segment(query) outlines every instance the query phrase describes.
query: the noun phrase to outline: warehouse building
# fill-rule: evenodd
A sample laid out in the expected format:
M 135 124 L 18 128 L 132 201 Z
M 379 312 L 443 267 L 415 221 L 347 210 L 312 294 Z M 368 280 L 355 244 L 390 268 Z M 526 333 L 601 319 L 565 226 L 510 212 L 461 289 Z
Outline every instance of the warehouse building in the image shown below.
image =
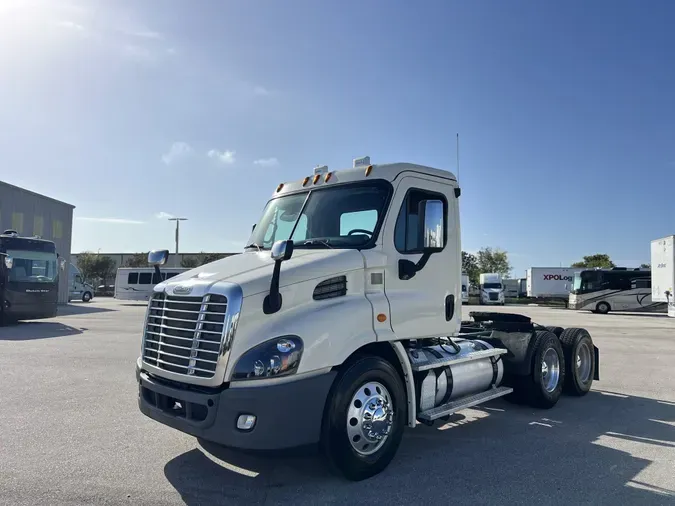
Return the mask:
M 37 236 L 54 242 L 58 254 L 70 262 L 73 214 L 74 206 L 37 193 L 0 181 L 0 232 L 9 229 L 16 230 L 21 236 Z M 68 303 L 68 276 L 61 274 L 59 286 L 59 303 Z

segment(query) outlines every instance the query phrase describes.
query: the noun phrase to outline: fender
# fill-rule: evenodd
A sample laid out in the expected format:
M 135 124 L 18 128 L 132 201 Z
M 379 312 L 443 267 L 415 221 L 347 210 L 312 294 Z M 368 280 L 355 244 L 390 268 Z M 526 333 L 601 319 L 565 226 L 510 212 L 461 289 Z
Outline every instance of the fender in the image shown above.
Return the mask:
M 390 342 L 399 360 L 403 374 L 403 378 L 405 385 L 407 395 L 408 415 L 408 426 L 412 428 L 416 427 L 416 399 L 415 388 L 412 369 L 405 349 L 400 342 Z

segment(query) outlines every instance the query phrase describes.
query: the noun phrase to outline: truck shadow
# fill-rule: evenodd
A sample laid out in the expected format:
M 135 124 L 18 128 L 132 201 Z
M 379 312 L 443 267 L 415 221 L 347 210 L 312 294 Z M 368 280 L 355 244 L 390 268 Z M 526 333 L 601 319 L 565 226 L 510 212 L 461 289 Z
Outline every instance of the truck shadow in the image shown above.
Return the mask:
M 70 303 L 66 305 L 62 305 L 58 307 L 57 317 L 66 316 L 107 312 L 112 312 L 118 310 L 89 303 L 83 303 Z
M 387 470 L 368 480 L 352 483 L 330 474 L 316 452 L 290 456 L 246 454 L 206 443 L 177 457 L 166 464 L 164 474 L 188 505 L 207 504 L 315 504 L 406 503 L 511 504 L 535 501 L 539 504 L 675 504 L 672 463 L 675 457 L 675 403 L 594 390 L 584 398 L 563 398 L 554 409 L 543 411 L 496 401 L 453 417 L 450 421 L 431 427 L 422 426 L 407 431 L 397 455 Z
M 54 338 L 82 334 L 85 328 L 77 328 L 57 322 L 21 322 L 6 326 L 0 328 L 0 341 L 24 341 Z

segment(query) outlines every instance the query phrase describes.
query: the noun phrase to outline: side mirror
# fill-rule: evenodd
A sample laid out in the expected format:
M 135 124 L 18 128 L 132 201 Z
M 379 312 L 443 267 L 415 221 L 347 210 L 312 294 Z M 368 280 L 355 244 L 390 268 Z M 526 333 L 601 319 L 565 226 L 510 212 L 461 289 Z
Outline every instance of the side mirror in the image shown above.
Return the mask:
M 154 250 L 149 252 L 148 257 L 148 264 L 155 266 L 163 265 L 167 262 L 169 255 L 169 250 Z
M 65 269 L 66 263 L 65 259 L 61 257 L 60 259 L 59 257 L 59 269 L 62 271 L 66 270 Z
M 13 265 L 13 257 L 9 256 L 10 255 L 5 255 L 4 258 L 4 262 L 7 269 L 12 269 Z
M 420 230 L 424 233 L 422 243 L 426 252 L 434 252 L 442 250 L 445 244 L 444 207 L 442 200 L 425 200 L 419 203 Z
M 271 258 L 276 261 L 282 261 L 289 260 L 292 256 L 294 247 L 293 245 L 293 241 L 289 240 L 281 240 L 275 242 L 272 247 L 271 252 Z

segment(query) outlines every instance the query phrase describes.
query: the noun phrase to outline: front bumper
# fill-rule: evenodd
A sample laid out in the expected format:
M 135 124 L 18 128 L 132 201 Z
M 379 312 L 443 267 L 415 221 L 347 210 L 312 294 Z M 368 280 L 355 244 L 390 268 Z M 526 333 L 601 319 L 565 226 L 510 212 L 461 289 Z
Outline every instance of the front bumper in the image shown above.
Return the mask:
M 319 441 L 324 407 L 330 388 L 337 373 L 333 372 L 273 385 L 236 388 L 211 389 L 195 388 L 151 376 L 137 365 L 136 374 L 139 385 L 139 409 L 150 418 L 193 436 L 229 447 L 252 450 L 275 450 L 313 444 Z M 243 414 L 256 415 L 256 423 L 250 431 L 243 431 L 236 428 L 237 418 Z

